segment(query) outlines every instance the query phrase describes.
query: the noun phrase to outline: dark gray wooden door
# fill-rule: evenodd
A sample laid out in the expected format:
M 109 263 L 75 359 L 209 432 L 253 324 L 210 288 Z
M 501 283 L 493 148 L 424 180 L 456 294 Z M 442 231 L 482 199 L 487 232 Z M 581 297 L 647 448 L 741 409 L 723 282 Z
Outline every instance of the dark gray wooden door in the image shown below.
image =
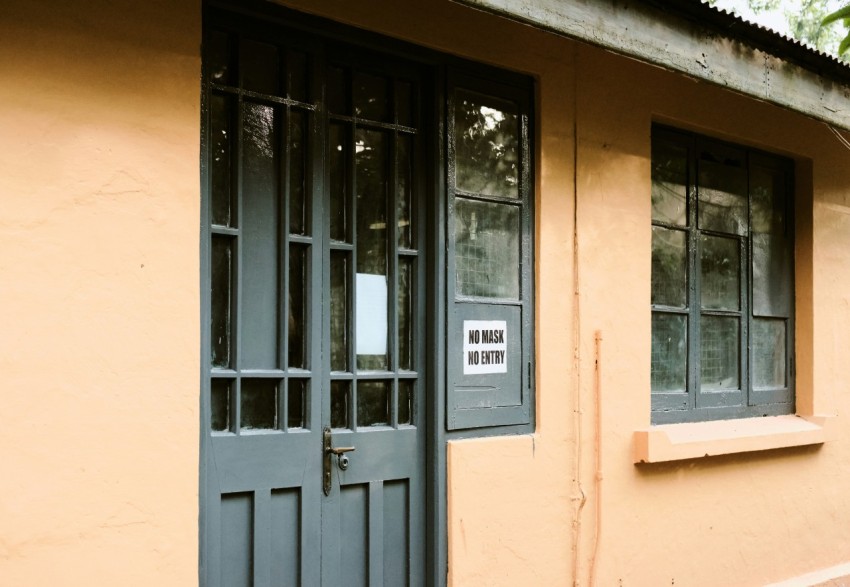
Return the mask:
M 209 586 L 274 585 L 414 585 L 424 582 L 425 418 L 424 317 L 425 266 L 421 169 L 420 82 L 413 67 L 392 66 L 382 60 L 362 58 L 349 48 L 327 49 L 322 43 L 290 31 L 208 11 L 204 38 L 205 146 L 204 258 L 205 330 L 202 465 L 202 583 Z

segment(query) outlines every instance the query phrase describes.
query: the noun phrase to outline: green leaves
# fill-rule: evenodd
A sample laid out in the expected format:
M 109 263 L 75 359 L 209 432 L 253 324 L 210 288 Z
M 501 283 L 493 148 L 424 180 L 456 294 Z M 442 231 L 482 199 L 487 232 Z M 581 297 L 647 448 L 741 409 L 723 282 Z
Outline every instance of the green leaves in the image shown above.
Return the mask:
M 850 49 L 850 3 L 823 18 L 821 25 L 825 26 L 840 20 L 843 21 L 844 26 L 847 30 L 847 34 L 839 44 L 837 52 L 840 57 Z
M 841 19 L 850 19 L 850 4 L 843 7 L 832 13 L 826 16 L 822 21 L 822 25 L 826 25 Z

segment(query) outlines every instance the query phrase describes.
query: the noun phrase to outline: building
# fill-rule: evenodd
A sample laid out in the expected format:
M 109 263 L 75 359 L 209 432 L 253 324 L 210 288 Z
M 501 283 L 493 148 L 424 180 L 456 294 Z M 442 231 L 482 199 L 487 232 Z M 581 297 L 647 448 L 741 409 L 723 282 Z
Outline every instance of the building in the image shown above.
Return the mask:
M 520 0 L 309 2 L 12 2 L 0 7 L 0 163 L 3 322 L 4 426 L 0 427 L 0 583 L 6 585 L 343 585 L 764 585 L 784 581 L 806 586 L 850 575 L 850 379 L 844 369 L 850 341 L 850 144 L 850 68 L 836 61 L 699 3 Z

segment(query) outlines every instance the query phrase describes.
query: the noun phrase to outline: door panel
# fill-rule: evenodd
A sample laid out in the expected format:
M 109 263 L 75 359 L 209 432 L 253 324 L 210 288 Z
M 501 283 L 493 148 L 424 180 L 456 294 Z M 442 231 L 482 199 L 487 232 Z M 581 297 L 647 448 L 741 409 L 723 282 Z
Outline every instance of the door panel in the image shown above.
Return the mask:
M 204 36 L 205 144 L 205 345 L 202 534 L 202 584 L 207 585 L 416 585 L 424 582 L 425 418 L 424 333 L 425 280 L 420 113 L 422 79 L 417 67 L 361 55 L 350 47 L 326 47 L 321 39 L 208 8 Z M 353 447 L 353 451 L 325 458 L 325 428 L 333 448 Z

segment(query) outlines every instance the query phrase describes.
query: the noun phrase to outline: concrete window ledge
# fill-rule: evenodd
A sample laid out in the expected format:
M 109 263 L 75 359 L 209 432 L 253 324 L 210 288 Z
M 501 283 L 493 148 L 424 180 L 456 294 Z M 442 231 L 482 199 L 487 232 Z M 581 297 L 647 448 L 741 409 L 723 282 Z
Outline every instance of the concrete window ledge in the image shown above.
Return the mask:
M 788 415 L 778 416 L 704 422 L 661 425 L 634 431 L 634 463 L 655 463 L 791 447 L 821 444 L 827 440 L 826 423 L 831 418 L 822 416 L 805 416 Z
M 850 585 L 850 562 L 837 565 L 837 566 L 817 571 L 790 579 L 765 586 L 766 587 L 838 587 L 842 585 Z

